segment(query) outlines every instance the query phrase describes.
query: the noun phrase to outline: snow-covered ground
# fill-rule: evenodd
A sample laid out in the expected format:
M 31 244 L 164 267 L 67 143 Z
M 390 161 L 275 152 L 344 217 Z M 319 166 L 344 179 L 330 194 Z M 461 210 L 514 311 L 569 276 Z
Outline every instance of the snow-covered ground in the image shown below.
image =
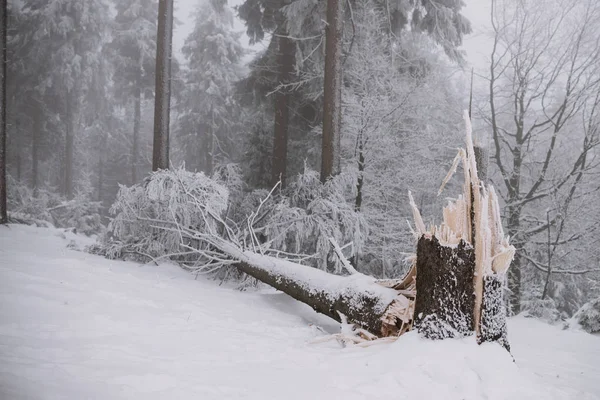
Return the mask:
M 155 266 L 113 261 L 66 248 L 72 237 L 67 237 L 58 230 L 13 225 L 0 228 L 0 399 L 303 399 L 600 399 L 600 337 L 561 329 L 531 319 L 517 318 L 510 321 L 509 334 L 516 363 L 496 344 L 477 346 L 472 338 L 437 342 L 425 341 L 412 332 L 391 344 L 379 344 L 367 348 L 353 347 L 342 348 L 335 342 L 316 344 L 310 343 L 324 334 L 316 325 L 333 334 L 340 326 L 283 294 L 271 290 L 243 292 L 202 279 L 197 280 L 173 265 Z

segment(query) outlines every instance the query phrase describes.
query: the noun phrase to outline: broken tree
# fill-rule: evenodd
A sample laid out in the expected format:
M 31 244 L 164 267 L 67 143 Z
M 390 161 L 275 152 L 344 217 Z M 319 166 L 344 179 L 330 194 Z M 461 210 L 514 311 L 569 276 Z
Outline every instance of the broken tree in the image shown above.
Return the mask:
M 441 225 L 426 229 L 419 212 L 411 197 L 416 229 L 415 233 L 419 241 L 417 252 L 417 285 L 415 326 L 425 336 L 433 339 L 462 336 L 475 332 L 479 343 L 486 341 L 498 341 L 509 350 L 506 338 L 506 322 L 502 290 L 506 279 L 505 274 L 515 254 L 515 249 L 504 235 L 501 223 L 498 200 L 494 188 L 481 182 L 477 170 L 476 153 L 473 143 L 469 116 L 465 112 L 466 134 L 466 150 L 460 149 L 451 170 L 442 185 L 440 192 L 456 170 L 458 163 L 462 161 L 464 173 L 463 193 L 443 209 L 443 221 Z
M 478 342 L 498 341 L 508 348 L 502 292 L 506 273 L 515 251 L 504 235 L 501 224 L 498 202 L 493 187 L 482 184 L 478 176 L 469 117 L 465 116 L 467 127 L 466 150 L 460 150 L 442 188 L 462 161 L 464 172 L 463 193 L 444 207 L 442 225 L 426 228 L 411 195 L 417 251 L 409 272 L 404 279 L 381 281 L 357 272 L 343 255 L 337 243 L 331 240 L 334 251 L 350 276 L 334 275 L 291 261 L 296 255 L 274 251 L 279 256 L 283 254 L 290 259 L 282 259 L 270 256 L 274 252 L 267 243 L 258 239 L 253 227 L 260 208 L 249 216 L 243 231 L 230 227 L 204 195 L 196 196 L 177 178 L 179 202 L 186 202 L 185 209 L 202 214 L 195 216 L 202 228 L 174 217 L 169 221 L 131 216 L 114 220 L 129 221 L 133 218 L 146 223 L 148 228 L 169 230 L 176 234 L 182 254 L 196 253 L 201 270 L 215 270 L 224 266 L 234 267 L 310 306 L 316 311 L 341 322 L 348 322 L 358 328 L 353 333 L 362 340 L 400 335 L 415 326 L 426 338 L 437 339 L 465 336 L 476 333 Z M 167 195 L 164 208 L 172 211 Z M 149 179 L 158 179 L 159 175 L 155 174 Z M 192 183 L 198 178 L 190 177 Z

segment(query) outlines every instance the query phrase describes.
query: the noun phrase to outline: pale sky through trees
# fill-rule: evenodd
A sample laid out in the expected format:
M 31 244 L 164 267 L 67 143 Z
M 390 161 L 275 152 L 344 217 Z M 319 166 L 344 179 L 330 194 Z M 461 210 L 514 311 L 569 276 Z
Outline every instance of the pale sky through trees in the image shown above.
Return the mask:
M 490 0 L 465 0 L 466 6 L 462 12 L 471 22 L 473 27 L 473 33 L 465 37 L 463 43 L 463 47 L 467 54 L 467 59 L 469 63 L 477 69 L 484 66 L 489 52 L 489 45 L 492 39 L 487 35 L 486 30 L 489 25 Z M 188 36 L 192 29 L 193 18 L 192 17 L 195 7 L 199 4 L 198 0 L 175 0 L 175 16 L 182 23 L 174 27 L 174 41 L 175 53 L 179 56 L 185 39 Z M 236 15 L 234 26 L 234 30 L 244 32 L 245 28 L 243 23 Z M 244 34 L 240 40 L 245 47 L 249 47 L 248 37 Z M 240 0 L 232 0 L 227 3 L 232 8 L 243 2 Z M 263 45 L 259 43 L 251 48 L 257 50 L 262 48 Z M 251 54 L 246 56 L 245 61 L 248 62 L 253 58 Z

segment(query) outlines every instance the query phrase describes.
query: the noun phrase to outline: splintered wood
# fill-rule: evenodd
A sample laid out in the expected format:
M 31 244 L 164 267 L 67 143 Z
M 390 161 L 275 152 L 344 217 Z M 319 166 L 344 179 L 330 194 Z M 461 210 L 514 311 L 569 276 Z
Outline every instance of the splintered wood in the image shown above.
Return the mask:
M 504 281 L 504 275 L 509 267 L 515 253 L 515 248 L 509 242 L 509 238 L 505 236 L 501 222 L 498 198 L 493 187 L 480 181 L 478 174 L 470 118 L 465 111 L 464 119 L 466 126 L 466 150 L 460 149 L 448 174 L 443 181 L 439 193 L 440 193 L 456 171 L 458 164 L 462 162 L 464 176 L 463 193 L 455 199 L 451 200 L 443 210 L 443 222 L 439 225 L 426 229 L 419 211 L 410 193 L 409 199 L 413 214 L 415 225 L 415 236 L 419 238 L 424 237 L 430 239 L 435 237 L 441 246 L 455 248 L 463 241 L 474 248 L 475 254 L 474 292 L 475 296 L 473 315 L 475 330 L 481 342 L 487 338 L 481 338 L 480 326 L 484 293 L 484 276 L 494 276 L 496 281 Z

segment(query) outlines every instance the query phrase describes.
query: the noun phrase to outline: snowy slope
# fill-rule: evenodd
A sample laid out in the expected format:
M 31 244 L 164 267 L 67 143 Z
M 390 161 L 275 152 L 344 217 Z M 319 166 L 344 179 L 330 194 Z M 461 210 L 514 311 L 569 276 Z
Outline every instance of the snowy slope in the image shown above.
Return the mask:
M 600 399 L 600 338 L 579 332 L 564 331 L 533 320 L 518 318 L 510 322 L 510 338 L 516 363 L 496 344 L 476 346 L 471 339 L 428 342 L 411 333 L 392 344 L 381 344 L 367 348 L 342 348 L 335 343 L 311 344 L 312 340 L 325 334 L 309 324 L 316 324 L 333 333 L 339 326 L 283 294 L 270 290 L 259 292 L 240 292 L 211 281 L 196 280 L 175 266 L 164 265 L 159 267 L 114 261 L 67 249 L 67 241 L 58 230 L 13 225 L 0 228 L 0 399 L 345 399 Z

